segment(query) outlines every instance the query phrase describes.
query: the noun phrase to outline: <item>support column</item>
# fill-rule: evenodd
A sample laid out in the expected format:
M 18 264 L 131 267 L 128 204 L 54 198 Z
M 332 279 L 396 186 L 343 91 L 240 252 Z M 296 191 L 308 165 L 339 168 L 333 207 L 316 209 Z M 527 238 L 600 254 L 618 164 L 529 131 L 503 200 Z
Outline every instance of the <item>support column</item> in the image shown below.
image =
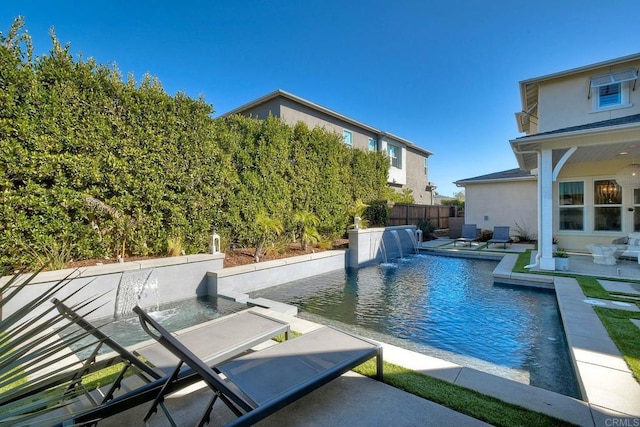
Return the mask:
M 555 270 L 555 262 L 552 251 L 553 223 L 553 174 L 552 153 L 552 149 L 543 149 L 541 153 L 538 178 L 539 182 L 539 192 L 540 202 L 538 240 L 538 250 L 542 254 L 540 258 L 540 269 L 550 271 Z

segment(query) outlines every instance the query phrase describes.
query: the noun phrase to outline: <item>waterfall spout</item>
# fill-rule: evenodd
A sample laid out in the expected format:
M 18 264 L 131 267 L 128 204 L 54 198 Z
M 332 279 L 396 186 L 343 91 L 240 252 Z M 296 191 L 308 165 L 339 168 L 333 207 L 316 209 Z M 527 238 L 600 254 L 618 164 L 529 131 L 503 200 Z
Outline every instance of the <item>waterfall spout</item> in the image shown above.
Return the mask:
M 399 258 L 403 258 L 403 254 L 402 247 L 399 234 L 398 233 L 396 230 L 391 230 L 391 234 L 393 235 L 399 251 Z
M 158 280 L 149 280 L 153 271 L 154 270 L 150 269 L 146 271 L 127 272 L 123 273 L 119 282 L 117 289 L 114 313 L 115 318 L 131 313 L 134 306 L 139 305 L 144 308 L 151 306 L 157 310 L 159 305 L 158 286 Z
M 413 230 L 409 228 L 405 229 L 405 230 L 409 236 L 410 239 L 413 247 L 414 249 L 414 254 L 418 254 L 419 252 L 418 244 L 417 241 L 416 236 Z

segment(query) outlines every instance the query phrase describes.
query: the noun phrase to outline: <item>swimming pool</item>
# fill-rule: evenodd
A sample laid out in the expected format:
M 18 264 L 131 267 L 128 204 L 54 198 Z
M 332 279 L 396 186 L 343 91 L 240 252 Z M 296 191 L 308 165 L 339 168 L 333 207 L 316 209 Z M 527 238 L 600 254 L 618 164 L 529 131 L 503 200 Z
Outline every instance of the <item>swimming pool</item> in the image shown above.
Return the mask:
M 299 317 L 322 323 L 329 323 L 366 336 L 456 363 L 578 398 L 580 394 L 571 364 L 554 292 L 543 290 L 494 284 L 492 272 L 498 262 L 437 256 L 420 255 L 402 260 L 395 264 L 386 264 L 353 270 L 333 272 L 255 292 L 251 297 L 262 297 L 296 305 L 300 311 Z

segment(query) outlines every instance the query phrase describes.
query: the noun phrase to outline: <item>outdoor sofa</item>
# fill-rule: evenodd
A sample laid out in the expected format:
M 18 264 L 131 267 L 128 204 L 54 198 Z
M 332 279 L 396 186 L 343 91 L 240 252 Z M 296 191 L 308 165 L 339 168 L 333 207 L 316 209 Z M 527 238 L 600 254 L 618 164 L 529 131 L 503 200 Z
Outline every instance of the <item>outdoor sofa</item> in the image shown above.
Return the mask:
M 622 257 L 633 258 L 638 259 L 640 252 L 640 232 L 633 232 L 624 237 L 613 240 L 612 244 L 617 246 L 621 252 L 619 256 Z

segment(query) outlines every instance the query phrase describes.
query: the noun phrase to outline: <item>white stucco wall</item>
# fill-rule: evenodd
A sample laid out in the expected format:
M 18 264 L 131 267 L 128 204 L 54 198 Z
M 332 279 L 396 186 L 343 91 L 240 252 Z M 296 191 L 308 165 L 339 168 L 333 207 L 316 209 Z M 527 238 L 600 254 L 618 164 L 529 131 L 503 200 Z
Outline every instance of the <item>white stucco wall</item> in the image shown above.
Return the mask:
M 640 113 L 640 90 L 631 90 L 633 83 L 623 83 L 623 89 L 629 97 L 629 104 L 620 108 L 609 109 L 602 111 L 594 111 L 593 106 L 595 95 L 593 89 L 589 98 L 590 78 L 610 72 L 623 70 L 631 68 L 640 69 L 640 61 L 632 61 L 627 63 L 613 67 L 603 67 L 590 70 L 580 73 L 538 83 L 539 90 L 538 95 L 538 132 L 544 132 L 574 126 L 627 116 Z
M 529 231 L 530 235 L 537 237 L 537 181 L 533 180 L 525 181 L 504 181 L 488 183 L 468 183 L 465 188 L 465 223 L 475 224 L 483 230 L 493 230 L 493 226 L 511 226 L 510 235 L 516 235 L 515 231 L 518 226 Z

